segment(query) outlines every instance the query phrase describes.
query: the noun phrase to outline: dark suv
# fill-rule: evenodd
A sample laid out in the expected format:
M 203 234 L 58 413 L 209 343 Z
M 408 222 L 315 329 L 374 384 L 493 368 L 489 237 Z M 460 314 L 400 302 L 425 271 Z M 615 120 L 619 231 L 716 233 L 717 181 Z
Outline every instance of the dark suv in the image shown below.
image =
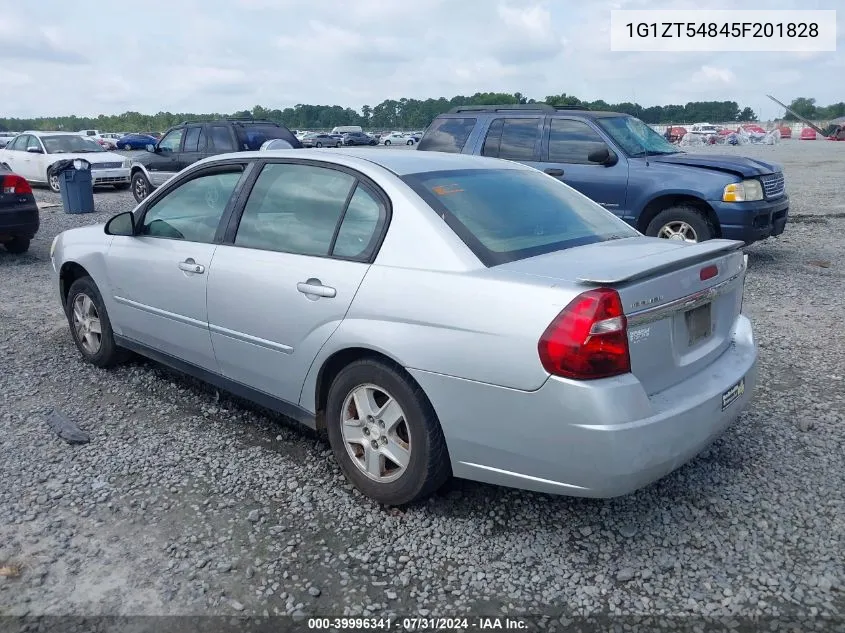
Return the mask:
M 296 148 L 302 148 L 302 144 L 287 127 L 274 122 L 250 119 L 224 119 L 211 121 L 184 122 L 167 130 L 156 144 L 147 146 L 147 153 L 133 159 L 131 170 L 131 188 L 136 201 L 141 202 L 151 192 L 181 170 L 201 159 L 214 155 L 242 151 L 259 150 L 267 140 L 283 139 Z
M 693 242 L 719 237 L 750 243 L 783 233 L 787 221 L 789 202 L 781 166 L 741 156 L 683 152 L 642 121 L 626 114 L 559 108 L 544 104 L 458 107 L 435 118 L 417 146 L 418 151 L 435 151 L 483 155 L 525 163 L 565 182 L 618 216 L 646 235 Z

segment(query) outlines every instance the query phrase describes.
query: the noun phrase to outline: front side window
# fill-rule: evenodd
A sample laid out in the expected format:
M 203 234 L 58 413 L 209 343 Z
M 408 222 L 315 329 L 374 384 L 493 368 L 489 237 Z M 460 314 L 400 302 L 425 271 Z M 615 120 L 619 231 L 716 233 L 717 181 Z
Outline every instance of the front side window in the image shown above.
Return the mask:
M 548 158 L 549 162 L 555 162 L 575 164 L 591 164 L 587 156 L 595 150 L 605 148 L 606 144 L 600 135 L 588 125 L 582 121 L 552 118 L 550 122 Z
M 303 255 L 326 256 L 330 254 L 335 232 L 356 181 L 353 176 L 337 170 L 301 164 L 268 164 L 262 170 L 249 196 L 235 238 L 235 245 L 252 248 Z
M 19 135 L 7 146 L 7 150 L 8 149 L 16 151 L 26 151 L 29 135 Z
M 613 239 L 638 236 L 638 232 L 608 211 L 566 185 L 539 172 L 519 169 L 486 169 L 433 172 L 410 175 L 403 178 L 445 221 L 487 267 L 568 248 Z
M 158 200 L 145 213 L 140 230 L 141 235 L 212 244 L 223 214 L 242 173 L 242 166 L 233 166 L 232 171 L 218 172 L 199 176 L 181 184 Z
M 181 145 L 181 141 L 184 133 L 184 128 L 179 128 L 171 131 L 164 136 L 159 143 L 159 149 L 172 152 L 179 151 Z
M 451 153 L 461 153 L 478 119 L 472 118 L 450 118 L 435 119 L 418 145 L 418 150 L 437 151 Z

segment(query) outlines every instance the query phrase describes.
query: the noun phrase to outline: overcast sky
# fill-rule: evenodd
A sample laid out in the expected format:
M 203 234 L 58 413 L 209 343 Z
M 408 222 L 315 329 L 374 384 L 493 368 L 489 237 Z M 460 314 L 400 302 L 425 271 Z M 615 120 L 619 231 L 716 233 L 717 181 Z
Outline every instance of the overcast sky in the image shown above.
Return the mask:
M 845 74 L 845 4 L 840 0 L 764 0 L 759 8 L 839 9 L 837 53 L 674 53 L 622 53 L 609 51 L 610 8 L 732 8 L 736 2 L 705 0 L 231 0 L 15 0 L 0 0 L 0 116 L 26 116 L 144 112 L 231 112 L 258 104 L 275 109 L 302 103 L 337 104 L 356 108 L 402 97 L 427 98 L 487 91 L 520 92 L 537 99 L 564 92 L 589 100 L 634 101 L 646 106 L 702 100 L 732 100 L 751 107 L 765 118 L 783 113 L 764 96 L 771 93 L 785 103 L 799 96 L 815 97 L 820 105 L 845 100 L 842 78 Z

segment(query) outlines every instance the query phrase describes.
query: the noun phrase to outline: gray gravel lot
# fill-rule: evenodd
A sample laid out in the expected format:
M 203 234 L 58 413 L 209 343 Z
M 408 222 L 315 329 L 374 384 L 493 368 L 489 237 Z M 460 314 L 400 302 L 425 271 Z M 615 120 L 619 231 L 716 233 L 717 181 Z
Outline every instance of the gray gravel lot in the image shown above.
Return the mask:
M 845 312 L 845 143 L 791 141 L 777 146 L 720 147 L 718 151 L 773 159 L 785 165 L 793 217 L 783 236 L 751 247 L 745 309 L 754 322 L 761 352 L 760 383 L 752 408 L 703 455 L 655 485 L 625 498 L 603 501 L 553 497 L 456 481 L 427 504 L 404 511 L 383 511 L 346 485 L 325 441 L 309 431 L 140 359 L 108 372 L 82 363 L 72 341 L 52 283 L 48 252 L 52 238 L 62 230 L 103 221 L 134 206 L 129 192 L 98 191 L 95 215 L 63 215 L 59 207 L 42 211 L 42 227 L 27 256 L 0 255 L 0 562 L 22 564 L 20 578 L 0 578 L 0 614 L 365 614 L 569 613 L 719 615 L 845 615 L 845 335 L 842 323 Z M 55 406 L 92 434 L 91 444 L 72 446 L 54 437 L 45 416 Z M 36 195 L 41 202 L 57 202 L 59 197 L 42 188 Z

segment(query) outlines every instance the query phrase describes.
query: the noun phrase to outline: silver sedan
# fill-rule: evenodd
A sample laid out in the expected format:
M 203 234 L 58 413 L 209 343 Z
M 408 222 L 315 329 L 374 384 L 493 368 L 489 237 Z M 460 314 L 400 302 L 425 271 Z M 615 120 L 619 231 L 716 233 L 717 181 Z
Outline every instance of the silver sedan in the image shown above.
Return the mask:
M 739 241 L 716 240 L 695 244 L 644 237 L 617 217 L 551 176 L 518 163 L 447 153 L 343 149 L 332 152 L 300 149 L 229 154 L 197 162 L 154 192 L 133 211 L 117 215 L 104 225 L 69 230 L 56 237 L 51 252 L 58 292 L 81 357 L 100 367 L 110 367 L 134 351 L 325 431 L 341 470 L 359 490 L 384 504 L 403 505 L 432 494 L 450 475 L 508 486 L 577 496 L 610 497 L 634 491 L 678 468 L 718 437 L 748 403 L 755 383 L 757 350 L 749 320 L 741 314 L 746 262 Z

